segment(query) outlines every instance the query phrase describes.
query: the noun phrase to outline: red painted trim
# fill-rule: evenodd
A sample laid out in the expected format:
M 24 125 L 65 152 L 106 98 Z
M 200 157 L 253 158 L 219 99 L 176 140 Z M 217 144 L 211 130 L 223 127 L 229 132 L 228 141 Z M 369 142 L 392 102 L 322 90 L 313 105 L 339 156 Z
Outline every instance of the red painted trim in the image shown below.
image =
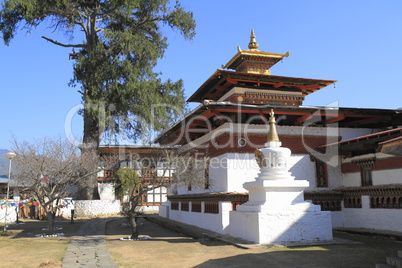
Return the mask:
M 378 170 L 397 169 L 402 168 L 402 157 L 392 157 L 394 158 L 378 159 L 376 160 L 373 167 L 372 166 L 372 170 Z M 362 170 L 354 163 L 345 163 L 341 165 L 342 173 L 352 173 L 359 172 Z
M 376 161 L 373 167 L 373 170 L 380 170 L 391 169 L 395 169 L 402 168 L 402 157 L 393 157 L 395 158 L 380 159 L 376 160 Z
M 218 156 L 227 153 L 253 153 L 258 148 L 264 148 L 267 138 L 267 134 L 254 134 L 244 135 L 240 133 L 236 133 L 230 134 L 226 133 L 217 137 L 213 140 L 209 142 L 208 155 L 212 157 Z M 318 151 L 318 147 L 328 142 L 327 137 L 323 136 L 309 136 L 281 135 L 280 138 L 283 147 L 287 147 L 291 150 L 293 154 L 309 154 L 313 150 Z M 239 138 L 244 138 L 246 141 L 246 145 L 241 147 L 238 143 Z M 338 139 L 336 136 L 334 139 Z
M 341 169 L 342 173 L 353 173 L 360 172 L 360 168 L 356 165 L 358 164 L 352 163 L 344 163 L 341 165 Z

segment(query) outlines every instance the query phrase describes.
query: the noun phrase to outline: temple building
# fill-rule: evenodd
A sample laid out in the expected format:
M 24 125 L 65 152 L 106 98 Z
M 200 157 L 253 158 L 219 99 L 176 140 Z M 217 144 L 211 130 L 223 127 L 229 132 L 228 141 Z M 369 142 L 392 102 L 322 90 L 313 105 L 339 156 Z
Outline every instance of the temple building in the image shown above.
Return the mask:
M 209 157 L 209 167 L 205 172 L 205 183 L 201 185 L 190 185 L 178 188 L 159 209 L 160 216 L 212 230 L 227 235 L 231 227 L 230 212 L 248 201 L 249 194 L 244 184 L 252 181 L 258 176 L 259 166 L 255 158 L 255 150 L 263 148 L 267 140 L 271 108 L 275 111 L 277 133 L 283 146 L 291 150 L 290 171 L 296 180 L 308 181 L 309 185 L 304 192 L 304 199 L 321 206 L 321 210 L 330 211 L 333 228 L 362 228 L 397 231 L 402 232 L 402 177 L 402 109 L 376 109 L 333 107 L 303 106 L 304 97 L 335 83 L 335 80 L 311 79 L 272 75 L 271 70 L 276 63 L 288 57 L 290 53 L 280 54 L 260 51 L 253 30 L 247 50 L 237 49 L 237 53 L 228 62 L 210 76 L 189 98 L 188 102 L 197 102 L 201 105 L 155 139 L 163 147 L 178 146 L 178 154 L 190 152 L 199 157 Z

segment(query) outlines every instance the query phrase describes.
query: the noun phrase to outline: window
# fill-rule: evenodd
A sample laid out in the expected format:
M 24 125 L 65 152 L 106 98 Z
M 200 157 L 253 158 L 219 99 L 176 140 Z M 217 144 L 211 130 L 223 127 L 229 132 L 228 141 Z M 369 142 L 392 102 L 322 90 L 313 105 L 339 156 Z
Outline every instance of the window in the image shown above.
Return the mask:
M 317 187 L 328 187 L 328 182 L 327 167 L 326 163 L 318 160 L 317 158 L 315 162 L 316 170 L 316 183 Z
M 184 211 L 189 211 L 189 202 L 181 202 L 181 210 Z
M 201 202 L 192 202 L 191 209 L 192 212 L 201 212 Z
M 178 210 L 179 208 L 179 202 L 175 201 L 174 201 L 172 202 L 171 203 L 171 210 Z
M 363 168 L 361 171 L 361 185 L 364 186 L 371 186 L 372 184 L 372 169 L 370 168 Z
M 361 186 L 372 186 L 372 170 L 375 163 L 376 158 L 369 158 L 371 159 L 367 159 L 356 161 L 357 166 L 360 167 L 361 173 Z
M 219 203 L 217 202 L 205 202 L 204 205 L 204 212 L 207 213 L 218 214 L 219 212 Z

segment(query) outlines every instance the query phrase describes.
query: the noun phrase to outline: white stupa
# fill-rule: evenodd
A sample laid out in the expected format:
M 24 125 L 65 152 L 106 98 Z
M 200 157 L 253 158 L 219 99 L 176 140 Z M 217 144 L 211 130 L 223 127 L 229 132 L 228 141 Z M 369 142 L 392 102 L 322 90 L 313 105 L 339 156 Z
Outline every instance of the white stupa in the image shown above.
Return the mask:
M 274 113 L 271 109 L 271 114 L 269 122 L 270 128 L 267 141 L 265 144 L 266 148 L 257 149 L 255 153 L 256 160 L 260 167 L 260 172 L 254 181 L 244 183 L 243 187 L 249 191 L 249 200 L 244 204 L 237 206 L 236 211 L 231 211 L 229 231 L 230 235 L 248 240 L 254 243 L 263 244 L 310 243 L 332 240 L 332 229 L 331 216 L 329 211 L 321 211 L 320 205 L 314 205 L 308 201 L 304 201 L 303 191 L 309 186 L 309 182 L 305 180 L 298 180 L 293 177 L 289 171 L 291 153 L 290 149 L 282 147 L 276 130 Z

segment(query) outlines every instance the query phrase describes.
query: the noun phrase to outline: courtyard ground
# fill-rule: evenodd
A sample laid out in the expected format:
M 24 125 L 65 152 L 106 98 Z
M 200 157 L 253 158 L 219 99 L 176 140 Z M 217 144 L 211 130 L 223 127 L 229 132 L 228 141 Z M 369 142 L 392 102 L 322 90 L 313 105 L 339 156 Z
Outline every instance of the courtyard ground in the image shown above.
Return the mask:
M 335 232 L 335 238 L 344 242 L 340 244 L 313 246 L 285 247 L 256 247 L 245 249 L 204 238 L 195 239 L 163 227 L 141 218 L 140 234 L 150 239 L 139 241 L 121 241 L 120 238 L 129 236 L 130 228 L 124 224 L 128 222 L 124 217 L 113 218 L 107 223 L 105 239 L 110 253 L 115 262 L 121 267 L 301 267 L 316 268 L 335 267 L 339 268 L 360 267 L 374 268 L 376 263 L 384 263 L 387 256 L 396 256 L 397 250 L 402 250 L 402 241 L 387 237 L 352 234 L 341 232 Z M 56 232 L 62 232 L 64 236 L 52 237 L 37 237 L 38 234 L 43 234 L 47 223 L 43 221 L 26 220 L 24 224 L 8 226 L 9 235 L 0 237 L 0 246 L 3 256 L 0 267 L 61 267 L 61 261 L 64 256 L 69 241 L 86 219 L 76 220 L 74 224 L 67 220 L 58 219 L 55 226 L 64 228 Z
M 376 263 L 384 263 L 387 256 L 396 256 L 397 250 L 402 248 L 402 242 L 395 239 L 339 232 L 335 232 L 335 237 L 343 243 L 317 246 L 282 247 L 255 247 L 248 249 L 244 249 L 207 239 L 195 239 L 180 234 L 149 221 L 141 219 L 140 234 L 150 239 L 137 241 L 121 241 L 120 238 L 129 236 L 131 230 L 125 224 L 126 220 L 123 218 L 108 222 L 106 229 L 106 242 L 113 259 L 121 267 L 294 267 L 317 268 L 331 267 L 342 268 L 362 267 L 374 268 Z

